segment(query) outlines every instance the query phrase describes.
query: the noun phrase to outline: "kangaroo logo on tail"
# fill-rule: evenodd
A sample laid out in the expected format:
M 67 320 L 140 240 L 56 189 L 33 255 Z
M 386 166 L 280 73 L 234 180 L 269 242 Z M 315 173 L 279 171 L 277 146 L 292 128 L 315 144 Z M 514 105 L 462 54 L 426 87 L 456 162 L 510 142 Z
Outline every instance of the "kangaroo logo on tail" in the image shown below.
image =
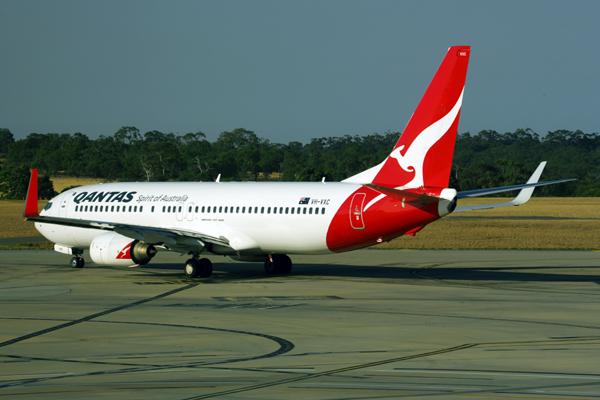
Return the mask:
M 470 51 L 470 46 L 456 46 L 450 48 L 400 138 L 388 158 L 379 165 L 345 180 L 344 182 L 363 183 L 372 183 L 377 185 L 398 188 L 406 188 L 433 187 L 444 188 L 448 185 L 456 135 L 463 96 Z
M 401 185 L 408 188 L 415 188 L 425 186 L 423 175 L 425 159 L 429 151 L 448 131 L 453 124 L 461 107 L 463 95 L 461 93 L 460 97 L 450 112 L 445 116 L 427 128 L 419 134 L 406 151 L 404 155 L 401 154 L 406 145 L 402 145 L 393 150 L 389 157 L 397 160 L 399 166 L 406 172 L 414 172 L 414 178 L 409 182 Z

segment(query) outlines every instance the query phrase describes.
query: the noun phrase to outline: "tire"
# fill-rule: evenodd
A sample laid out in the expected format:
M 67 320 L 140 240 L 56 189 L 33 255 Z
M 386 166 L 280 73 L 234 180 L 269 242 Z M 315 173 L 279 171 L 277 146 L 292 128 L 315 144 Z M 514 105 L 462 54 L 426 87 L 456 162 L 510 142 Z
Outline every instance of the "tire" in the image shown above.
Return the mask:
M 291 272 L 292 268 L 292 262 L 290 258 L 286 255 L 282 255 L 280 264 L 279 273 L 284 274 L 288 274 Z
M 70 267 L 73 268 L 83 268 L 83 267 L 85 263 L 83 258 L 73 257 L 70 261 Z
M 212 263 L 209 259 L 205 258 L 203 258 L 199 260 L 200 267 L 198 275 L 202 278 L 206 278 L 210 277 L 213 271 Z
M 185 266 L 185 275 L 189 278 L 194 278 L 198 276 L 199 272 L 201 269 L 199 261 L 195 259 L 190 259 L 186 261 Z
M 266 274 L 269 275 L 277 274 L 278 272 L 276 260 L 276 256 L 273 256 L 273 261 L 272 261 L 267 257 L 264 264 Z

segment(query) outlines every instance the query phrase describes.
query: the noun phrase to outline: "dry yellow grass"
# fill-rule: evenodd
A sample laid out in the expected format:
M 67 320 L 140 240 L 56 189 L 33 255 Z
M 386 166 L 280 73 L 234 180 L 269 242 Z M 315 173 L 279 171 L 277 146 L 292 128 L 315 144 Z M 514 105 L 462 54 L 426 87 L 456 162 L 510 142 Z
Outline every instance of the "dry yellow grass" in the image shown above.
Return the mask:
M 92 178 L 78 177 L 80 178 L 72 177 L 51 177 L 51 182 L 52 180 L 54 186 L 54 190 L 59 193 L 66 188 L 77 185 L 79 186 L 88 185 L 107 182 L 106 180 L 97 178 Z
M 600 222 L 598 214 L 600 210 L 600 198 L 533 198 L 525 205 L 465 212 L 454 214 L 428 225 L 414 237 L 403 236 L 374 247 L 389 249 L 595 249 L 600 249 Z M 460 200 L 458 205 L 501 203 L 510 200 L 509 198 L 485 198 Z M 573 218 L 573 220 L 555 220 L 551 218 Z M 537 217 L 550 219 L 540 220 L 528 219 Z
M 2 200 L 0 203 L 0 219 L 1 223 L 0 234 L 0 238 L 19 237 L 40 236 L 39 232 L 34 228 L 34 224 L 31 222 L 25 222 L 23 215 L 24 204 L 24 200 Z M 47 203 L 47 201 L 39 201 L 39 209 L 41 210 Z
M 379 245 L 374 248 L 401 249 L 589 249 L 600 250 L 600 218 L 598 214 L 600 207 L 600 198 L 533 198 L 527 204 L 517 207 L 506 207 L 488 210 L 465 212 L 451 215 L 426 227 L 414 237 L 403 236 L 390 242 Z M 5 200 L 0 202 L 0 238 L 15 237 L 40 236 L 32 223 L 24 221 L 22 216 L 24 201 Z M 458 205 L 504 202 L 509 199 L 478 199 L 462 201 Z M 545 217 L 551 219 L 545 220 L 529 219 L 533 217 Z M 39 201 L 39 209 L 45 206 L 46 201 Z M 551 218 L 575 218 L 572 220 L 557 220 Z M 472 219 L 463 217 L 477 217 Z

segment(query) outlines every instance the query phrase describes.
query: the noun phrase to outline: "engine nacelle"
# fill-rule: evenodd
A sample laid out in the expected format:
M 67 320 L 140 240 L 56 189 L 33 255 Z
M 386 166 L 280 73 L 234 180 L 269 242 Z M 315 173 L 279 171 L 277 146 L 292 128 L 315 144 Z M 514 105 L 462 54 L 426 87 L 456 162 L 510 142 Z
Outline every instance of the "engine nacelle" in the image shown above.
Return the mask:
M 156 251 L 155 247 L 146 243 L 123 236 L 114 232 L 109 232 L 98 235 L 92 242 L 90 246 L 90 256 L 94 263 L 103 265 L 116 266 L 122 266 L 145 265 L 156 255 Z

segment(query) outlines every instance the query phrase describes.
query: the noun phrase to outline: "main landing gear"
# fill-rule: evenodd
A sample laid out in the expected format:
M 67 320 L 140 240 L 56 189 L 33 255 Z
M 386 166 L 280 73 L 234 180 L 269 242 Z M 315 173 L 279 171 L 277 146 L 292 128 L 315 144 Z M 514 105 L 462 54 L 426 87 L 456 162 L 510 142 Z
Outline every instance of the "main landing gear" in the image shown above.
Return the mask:
M 292 262 L 290 258 L 286 255 L 282 254 L 276 254 L 272 255 L 269 255 L 265 261 L 265 272 L 270 275 L 271 274 L 290 274 L 292 267 Z
M 70 264 L 71 268 L 77 268 L 79 269 L 84 267 L 85 262 L 83 256 L 83 251 L 76 251 L 76 249 L 73 249 L 73 253 L 75 256 L 70 260 Z
M 207 278 L 211 276 L 213 270 L 211 261 L 206 258 L 199 259 L 195 258 L 190 258 L 192 259 L 187 260 L 185 266 L 185 273 L 188 278 L 194 278 L 196 277 Z

